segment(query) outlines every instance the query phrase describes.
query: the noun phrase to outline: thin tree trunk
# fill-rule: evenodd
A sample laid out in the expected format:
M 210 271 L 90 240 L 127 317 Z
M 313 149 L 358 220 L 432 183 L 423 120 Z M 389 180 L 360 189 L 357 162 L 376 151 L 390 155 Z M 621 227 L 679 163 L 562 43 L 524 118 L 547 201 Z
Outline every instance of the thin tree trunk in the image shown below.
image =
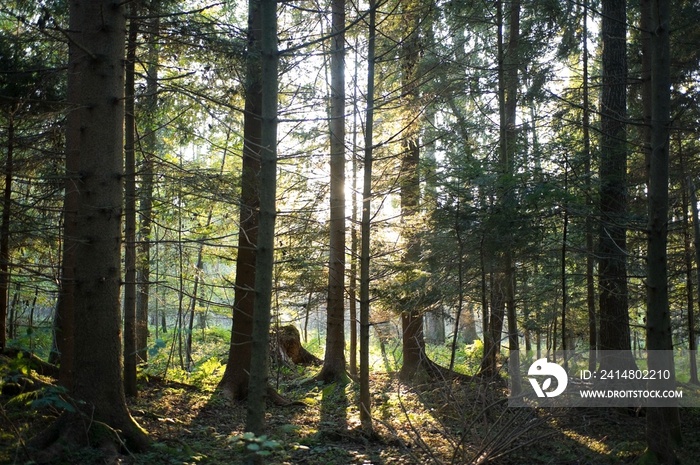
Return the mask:
M 676 384 L 673 355 L 672 329 L 668 297 L 667 244 L 669 213 L 668 199 L 670 132 L 670 91 L 671 85 L 669 31 L 669 2 L 665 0 L 653 0 L 651 6 L 651 32 L 652 72 L 651 156 L 649 168 L 649 228 L 647 262 L 647 315 L 646 319 L 648 359 L 649 370 L 669 370 L 672 377 L 663 383 L 665 389 L 674 389 Z M 670 464 L 678 462 L 675 451 L 680 445 L 681 435 L 679 411 L 677 406 L 647 408 L 647 452 L 661 463 Z
M 267 395 L 269 355 L 269 338 L 274 256 L 274 242 L 276 207 L 277 128 L 278 64 L 277 39 L 277 2 L 273 0 L 260 0 L 262 69 L 261 146 L 260 156 L 261 162 L 260 185 L 265 187 L 260 190 L 260 206 L 259 227 L 255 268 L 255 297 L 248 401 L 246 421 L 246 429 L 259 436 L 264 433 L 265 403 Z
M 357 377 L 357 326 L 358 322 L 357 313 L 357 287 L 358 233 L 357 229 L 358 215 L 357 192 L 358 170 L 357 137 L 357 117 L 358 111 L 357 107 L 358 75 L 359 68 L 358 63 L 358 39 L 356 36 L 355 59 L 354 94 L 353 97 L 354 106 L 353 117 L 353 138 L 352 169 L 352 195 L 351 240 L 350 267 L 348 291 L 350 330 L 350 345 L 349 372 L 352 377 Z
M 130 16 L 126 60 L 125 87 L 125 104 L 124 123 L 125 139 L 124 152 L 125 160 L 124 195 L 125 215 L 124 250 L 125 264 L 124 287 L 124 389 L 127 397 L 133 397 L 138 394 L 137 383 L 136 324 L 136 179 L 135 156 L 135 65 L 139 22 L 134 18 L 139 15 L 135 4 L 131 4 L 129 10 Z
M 370 0 L 367 65 L 368 69 L 366 122 L 362 214 L 361 225 L 360 285 L 360 414 L 361 424 L 364 430 L 368 431 L 372 429 L 371 400 L 369 376 L 370 286 L 370 244 L 373 148 L 374 108 L 375 50 L 376 20 L 376 0 Z
M 500 123 L 499 175 L 500 173 L 499 199 L 507 215 L 515 205 L 512 196 L 512 189 L 507 185 L 507 181 L 513 173 L 517 139 L 516 116 L 519 81 L 518 73 L 519 61 L 520 13 L 520 2 L 517 0 L 510 3 L 508 30 L 508 42 L 505 51 L 503 32 L 506 23 L 503 16 L 503 4 L 499 1 L 497 5 L 498 51 L 498 88 Z M 519 345 L 515 301 L 515 265 L 513 255 L 512 239 L 508 238 L 504 247 L 501 262 L 502 269 L 499 275 L 500 286 L 503 290 L 503 303 L 508 316 L 509 352 L 509 372 L 511 376 L 511 389 L 514 394 L 520 392 L 519 364 Z M 495 356 L 500 349 L 500 343 L 495 343 Z M 493 310 L 503 313 L 500 305 Z M 490 369 L 495 369 L 495 359 Z
M 482 340 L 484 348 L 484 351 L 482 363 L 482 370 L 486 367 L 487 354 L 492 344 L 493 339 L 490 333 L 490 312 L 488 304 L 487 281 L 485 263 L 485 231 L 481 238 L 479 250 L 480 268 L 481 299 L 482 315 Z
M 185 370 L 190 371 L 193 363 L 192 356 L 192 349 L 194 325 L 194 318 L 196 311 L 196 305 L 199 288 L 200 276 L 203 270 L 203 242 L 200 242 L 198 250 L 192 294 L 190 302 L 190 306 L 188 327 L 185 351 Z M 210 210 L 207 223 L 207 227 L 210 225 L 212 216 L 212 210 Z
M 184 301 L 185 293 L 185 276 L 183 238 L 183 202 L 180 200 L 177 207 L 178 225 L 177 234 L 178 238 L 177 242 L 178 252 L 178 265 L 179 269 L 178 278 L 178 303 L 177 316 L 175 328 L 176 334 L 173 339 L 171 354 L 177 342 L 177 352 L 180 366 L 183 370 L 185 366 L 183 355 L 183 330 L 185 315 Z M 178 183 L 178 197 L 182 197 L 183 193 L 183 183 L 181 178 Z M 182 171 L 183 168 L 183 157 L 181 152 L 179 166 Z M 167 375 L 167 363 L 165 372 Z
M 700 216 L 698 213 L 697 201 L 698 202 L 694 184 L 690 177 L 686 177 L 690 196 L 690 202 L 693 222 L 694 242 L 696 269 L 696 287 L 698 291 L 697 301 L 700 306 Z M 691 359 L 695 362 L 693 367 L 697 378 L 697 370 L 695 357 L 693 356 L 697 350 L 694 331 L 693 331 L 688 335 L 692 338 L 690 342 Z M 689 308 L 689 314 L 693 313 L 693 309 Z M 692 324 L 689 320 L 689 325 Z
M 584 0 L 583 13 L 583 74 L 582 78 L 583 92 L 583 104 L 582 119 L 585 181 L 587 204 L 591 211 L 585 218 L 586 242 L 586 291 L 589 337 L 589 362 L 588 366 L 590 371 L 596 371 L 597 327 L 595 301 L 595 285 L 594 268 L 595 264 L 592 207 L 592 181 L 590 135 L 590 121 L 588 73 L 588 0 Z
M 687 320 L 688 330 L 689 361 L 690 367 L 690 382 L 694 384 L 700 384 L 698 379 L 697 360 L 697 346 L 696 348 L 694 297 L 692 274 L 692 255 L 690 221 L 689 223 L 688 211 L 690 202 L 689 198 L 693 195 L 691 192 L 691 183 L 685 173 L 684 155 L 682 152 L 682 142 L 680 133 L 678 133 L 678 156 L 680 164 L 682 181 L 685 185 L 682 191 L 683 225 L 684 261 L 686 276 L 686 299 L 688 311 L 688 316 Z M 693 208 L 697 209 L 697 203 Z
M 568 221 L 568 205 L 565 201 L 563 208 L 564 212 L 562 238 L 561 255 L 561 275 L 562 297 L 562 310 L 561 314 L 562 322 L 562 339 L 563 363 L 564 369 L 568 371 L 567 346 L 567 323 L 566 319 L 567 315 L 568 291 L 567 286 L 566 263 L 567 247 Z M 564 196 L 568 195 L 568 159 L 565 155 L 564 166 Z
M 157 107 L 158 49 L 156 42 L 160 27 L 158 14 L 159 8 L 159 0 L 153 0 L 151 4 L 151 14 L 156 16 L 152 21 L 149 32 L 149 63 L 146 79 L 145 116 L 147 122 L 146 131 L 143 137 L 144 150 L 142 154 L 140 199 L 139 211 L 141 216 L 140 231 L 140 258 L 137 263 L 137 277 L 138 285 L 136 315 L 136 349 L 138 357 L 145 363 L 148 359 L 148 323 L 150 292 L 151 243 L 152 225 L 152 214 L 154 179 L 154 159 L 157 149 L 157 132 L 155 120 Z M 156 317 L 154 326 L 158 329 L 158 321 Z
M 75 267 L 76 263 L 75 257 L 77 242 L 77 216 L 79 193 L 81 121 L 82 113 L 79 102 L 82 94 L 82 75 L 81 71 L 87 52 L 77 45 L 82 41 L 80 6 L 74 2 L 71 2 L 69 54 L 67 78 L 67 100 L 70 106 L 66 123 L 65 187 L 63 213 L 63 243 L 60 290 L 56 310 L 55 338 L 60 361 L 58 384 L 71 391 L 72 386 L 74 359 Z
M 326 342 L 324 364 L 316 379 L 329 383 L 344 380 L 346 376 L 344 347 L 345 291 L 344 285 L 345 275 L 345 198 L 344 190 L 345 174 L 345 68 L 344 64 L 345 50 L 345 0 L 333 0 L 331 5 L 332 13 L 332 31 L 330 107 L 330 239 Z
M 15 282 L 15 291 L 13 295 L 12 302 L 10 306 L 9 321 L 9 338 L 13 339 L 17 337 L 17 326 L 19 317 L 18 306 L 18 301 L 19 299 L 21 286 L 20 282 Z M 11 275 L 7 278 L 11 283 Z
M 14 115 L 10 113 L 9 118 L 7 150 L 7 157 L 5 165 L 5 183 L 3 199 L 3 207 L 0 228 L 0 353 L 5 349 L 7 342 L 7 330 L 6 323 L 8 315 L 8 294 L 10 282 L 9 271 L 9 264 L 10 258 L 9 247 L 10 225 L 10 218 L 12 199 L 13 158 L 14 144 Z
M 511 1 L 508 49 L 506 53 L 507 67 L 506 76 L 507 80 L 506 91 L 506 148 L 507 158 L 504 164 L 509 173 L 512 174 L 517 141 L 516 123 L 516 114 L 519 84 L 518 69 L 520 65 L 519 51 L 520 23 L 520 0 Z M 519 342 L 517 324 L 515 300 L 515 287 L 516 283 L 515 266 L 512 247 L 508 244 L 505 259 L 506 303 L 508 315 L 509 350 L 509 374 L 511 382 L 511 391 L 514 395 L 520 392 L 519 357 Z
M 260 181 L 258 176 L 261 168 L 260 161 L 262 121 L 261 117 L 262 105 L 262 66 L 260 54 L 262 26 L 261 21 L 260 0 L 248 0 L 248 50 L 246 64 L 247 77 L 246 82 L 244 125 L 244 140 L 241 182 L 240 230 L 239 230 L 232 332 L 227 366 L 219 386 L 225 396 L 231 399 L 243 400 L 248 396 L 249 374 L 251 359 L 251 340 L 253 321 L 255 296 L 256 250 L 258 239 L 258 211 L 260 204 Z
M 308 342 L 308 326 L 311 307 L 313 294 L 313 291 L 309 291 L 308 297 L 307 299 L 307 303 L 305 307 L 304 328 L 303 327 L 304 339 L 304 343 Z
M 464 301 L 464 262 L 463 258 L 464 250 L 464 244 L 461 231 L 459 218 L 461 202 L 458 202 L 457 206 L 455 222 L 455 230 L 458 246 L 458 302 L 457 311 L 455 317 L 455 322 L 452 343 L 449 369 L 451 372 L 454 368 L 455 357 L 459 330 L 459 325 L 462 313 Z

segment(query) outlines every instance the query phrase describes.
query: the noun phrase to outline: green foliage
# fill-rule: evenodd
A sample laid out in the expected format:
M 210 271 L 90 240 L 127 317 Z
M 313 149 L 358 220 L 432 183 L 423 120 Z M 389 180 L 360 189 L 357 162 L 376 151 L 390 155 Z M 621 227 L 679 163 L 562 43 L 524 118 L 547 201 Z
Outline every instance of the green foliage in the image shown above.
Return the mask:
M 76 411 L 75 404 L 68 394 L 67 390 L 61 386 L 47 385 L 39 389 L 21 393 L 15 396 L 9 401 L 8 405 L 22 405 L 36 411 L 40 410 L 47 407 L 55 409 L 59 411 L 65 410 L 71 412 Z M 17 381 L 27 379 L 20 375 L 16 375 L 7 378 L 7 382 Z
M 49 325 L 33 326 L 27 326 L 23 331 L 19 332 L 17 337 L 8 341 L 8 347 L 10 348 L 22 350 L 33 353 L 39 357 L 44 359 L 48 357 L 52 346 L 52 329 Z
M 228 438 L 228 442 L 239 448 L 240 452 L 252 452 L 259 456 L 264 457 L 271 455 L 276 450 L 280 448 L 281 444 L 277 441 L 273 440 L 269 440 L 267 435 L 256 436 L 254 433 L 250 432 L 244 432 L 246 433 L 233 435 Z
M 194 363 L 189 372 L 179 366 L 178 341 L 179 336 L 175 330 L 161 335 L 148 350 L 149 354 L 148 364 L 140 367 L 139 376 L 146 379 L 152 376 L 160 376 L 167 375 L 168 379 L 192 385 L 206 392 L 213 391 L 223 374 L 221 358 L 228 353 L 230 330 L 215 327 L 193 332 L 193 359 Z
M 52 386 L 54 385 L 45 387 L 37 393 L 38 398 L 31 402 L 31 408 L 38 409 L 43 407 L 50 406 L 60 410 L 65 410 L 71 412 L 75 411 L 74 405 L 66 399 L 69 399 L 67 391 L 63 386 Z
M 154 344 L 150 349 L 149 347 L 148 352 L 149 358 L 153 358 L 158 356 L 159 352 L 163 349 L 167 347 L 166 343 L 163 339 L 159 338 L 155 340 Z
M 216 357 L 213 356 L 195 365 L 195 367 L 189 375 L 189 381 L 195 386 L 203 390 L 209 391 L 213 391 L 218 383 L 219 379 L 216 375 L 217 373 L 222 367 L 220 360 Z
M 475 340 L 472 344 L 458 344 L 456 349 L 454 370 L 464 374 L 473 375 L 479 372 L 483 354 L 483 342 L 479 340 Z M 426 351 L 430 359 L 443 366 L 449 366 L 451 355 L 451 344 L 441 345 L 426 344 Z

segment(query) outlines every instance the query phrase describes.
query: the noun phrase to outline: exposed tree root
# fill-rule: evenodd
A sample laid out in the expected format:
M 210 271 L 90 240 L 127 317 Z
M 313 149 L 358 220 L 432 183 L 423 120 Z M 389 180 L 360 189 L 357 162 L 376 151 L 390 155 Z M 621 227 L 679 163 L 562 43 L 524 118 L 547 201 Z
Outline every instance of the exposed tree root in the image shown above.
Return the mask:
M 105 457 L 114 457 L 122 455 L 130 455 L 134 452 L 146 450 L 151 443 L 146 433 L 129 417 L 121 422 L 120 428 L 103 423 L 88 415 L 77 410 L 72 412 L 66 411 L 48 428 L 27 443 L 27 448 L 31 455 L 31 459 L 38 463 L 49 463 L 80 449 L 89 447 L 101 450 Z
M 330 369 L 326 370 L 322 369 L 319 373 L 307 382 L 320 382 L 324 384 L 331 384 L 335 383 L 346 384 L 350 381 L 351 377 L 346 370 L 332 370 Z

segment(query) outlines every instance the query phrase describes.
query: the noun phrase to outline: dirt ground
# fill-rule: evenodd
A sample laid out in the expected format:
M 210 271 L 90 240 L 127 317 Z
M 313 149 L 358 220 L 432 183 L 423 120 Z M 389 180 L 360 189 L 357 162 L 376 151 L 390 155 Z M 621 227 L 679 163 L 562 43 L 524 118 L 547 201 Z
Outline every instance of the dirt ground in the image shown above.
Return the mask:
M 238 464 L 250 451 L 257 451 L 262 463 L 323 465 L 348 464 L 453 464 L 484 463 L 513 465 L 557 464 L 561 465 L 634 463 L 645 450 L 645 419 L 642 412 L 589 409 L 568 409 L 557 411 L 507 408 L 503 394 L 497 387 L 467 382 L 418 382 L 410 387 L 400 384 L 392 374 L 375 374 L 372 378 L 374 434 L 370 436 L 361 430 L 356 400 L 359 393 L 356 384 L 324 386 L 313 384 L 310 372 L 295 372 L 271 381 L 283 396 L 296 402 L 291 406 L 269 405 L 267 416 L 268 435 L 259 438 L 244 434 L 245 405 L 225 401 L 214 389 L 214 385 L 196 387 L 174 382 L 143 380 L 139 396 L 128 401 L 132 415 L 148 432 L 155 445 L 146 453 L 132 454 L 124 448 L 119 456 L 107 455 L 96 449 L 81 449 L 67 452 L 52 463 L 82 465 L 112 463 L 157 465 L 176 464 Z M 0 398 L 0 463 L 33 464 L 23 445 L 30 438 L 48 426 L 60 412 L 55 404 L 35 402 L 33 408 L 28 405 L 36 394 Z M 694 409 L 681 410 L 685 442 L 679 453 L 684 463 L 695 464 L 700 455 L 700 415 Z

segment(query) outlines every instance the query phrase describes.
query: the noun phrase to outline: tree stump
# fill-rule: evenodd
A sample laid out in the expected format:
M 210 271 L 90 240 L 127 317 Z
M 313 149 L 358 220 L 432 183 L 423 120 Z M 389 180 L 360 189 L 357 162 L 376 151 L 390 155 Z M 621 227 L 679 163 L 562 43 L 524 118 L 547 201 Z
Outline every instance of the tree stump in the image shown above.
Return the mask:
M 320 365 L 323 361 L 307 351 L 301 344 L 300 334 L 297 328 L 292 325 L 286 325 L 288 326 L 281 327 L 277 335 L 279 343 L 279 348 L 282 353 L 295 364 L 308 365 Z

